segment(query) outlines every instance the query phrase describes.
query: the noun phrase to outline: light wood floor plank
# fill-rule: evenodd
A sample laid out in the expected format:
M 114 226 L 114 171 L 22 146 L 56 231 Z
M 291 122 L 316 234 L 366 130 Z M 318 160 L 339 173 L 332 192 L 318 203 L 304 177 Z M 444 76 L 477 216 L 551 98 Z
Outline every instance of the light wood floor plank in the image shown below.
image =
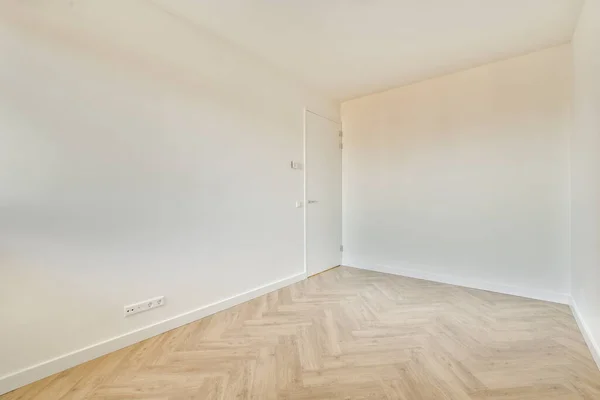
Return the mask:
M 163 400 L 202 399 L 226 400 L 233 399 L 294 399 L 469 400 L 555 400 L 600 400 L 600 374 L 567 306 L 345 267 L 339 267 L 277 291 L 47 378 L 2 396 L 0 400 L 158 399 Z

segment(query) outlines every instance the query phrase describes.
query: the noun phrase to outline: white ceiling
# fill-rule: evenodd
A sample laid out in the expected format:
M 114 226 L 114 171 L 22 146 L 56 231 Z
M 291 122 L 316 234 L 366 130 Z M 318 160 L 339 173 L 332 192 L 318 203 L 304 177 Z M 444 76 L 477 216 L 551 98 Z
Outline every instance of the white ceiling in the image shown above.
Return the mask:
M 204 27 L 295 75 L 301 80 L 333 98 L 344 100 L 525 53 L 568 42 L 571 38 L 583 0 L 152 0 L 157 4 Z

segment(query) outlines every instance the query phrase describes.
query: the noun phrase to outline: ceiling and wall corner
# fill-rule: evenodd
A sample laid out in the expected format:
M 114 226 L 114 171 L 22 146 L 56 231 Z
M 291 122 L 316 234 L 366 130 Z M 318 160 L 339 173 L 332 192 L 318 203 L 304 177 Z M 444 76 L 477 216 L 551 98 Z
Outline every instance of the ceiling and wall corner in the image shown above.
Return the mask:
M 346 100 L 442 75 L 570 42 L 584 0 L 429 0 L 381 0 L 375 1 L 349 0 L 320 1 L 232 0 L 153 0 L 154 3 L 201 25 L 232 42 L 253 52 L 283 69 L 292 72 L 302 80 L 330 97 Z

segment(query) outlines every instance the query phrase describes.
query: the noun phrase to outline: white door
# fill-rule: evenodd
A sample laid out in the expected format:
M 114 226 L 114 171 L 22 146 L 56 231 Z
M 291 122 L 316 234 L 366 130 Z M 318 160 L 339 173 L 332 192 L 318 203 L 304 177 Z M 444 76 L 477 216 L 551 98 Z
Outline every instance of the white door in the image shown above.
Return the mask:
M 341 264 L 342 226 L 342 155 L 340 131 L 340 124 L 307 110 L 305 114 L 306 150 L 305 170 L 306 188 L 306 263 L 308 275 L 313 275 Z

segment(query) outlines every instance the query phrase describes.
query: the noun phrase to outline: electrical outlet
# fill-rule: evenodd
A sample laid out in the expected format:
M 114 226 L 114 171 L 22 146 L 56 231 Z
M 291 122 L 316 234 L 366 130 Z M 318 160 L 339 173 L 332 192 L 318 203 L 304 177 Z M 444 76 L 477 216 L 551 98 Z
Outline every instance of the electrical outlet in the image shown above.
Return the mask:
M 164 296 L 154 298 L 150 299 L 137 303 L 125 306 L 124 309 L 124 316 L 127 317 L 131 315 L 146 311 L 159 307 L 163 306 L 165 302 Z

